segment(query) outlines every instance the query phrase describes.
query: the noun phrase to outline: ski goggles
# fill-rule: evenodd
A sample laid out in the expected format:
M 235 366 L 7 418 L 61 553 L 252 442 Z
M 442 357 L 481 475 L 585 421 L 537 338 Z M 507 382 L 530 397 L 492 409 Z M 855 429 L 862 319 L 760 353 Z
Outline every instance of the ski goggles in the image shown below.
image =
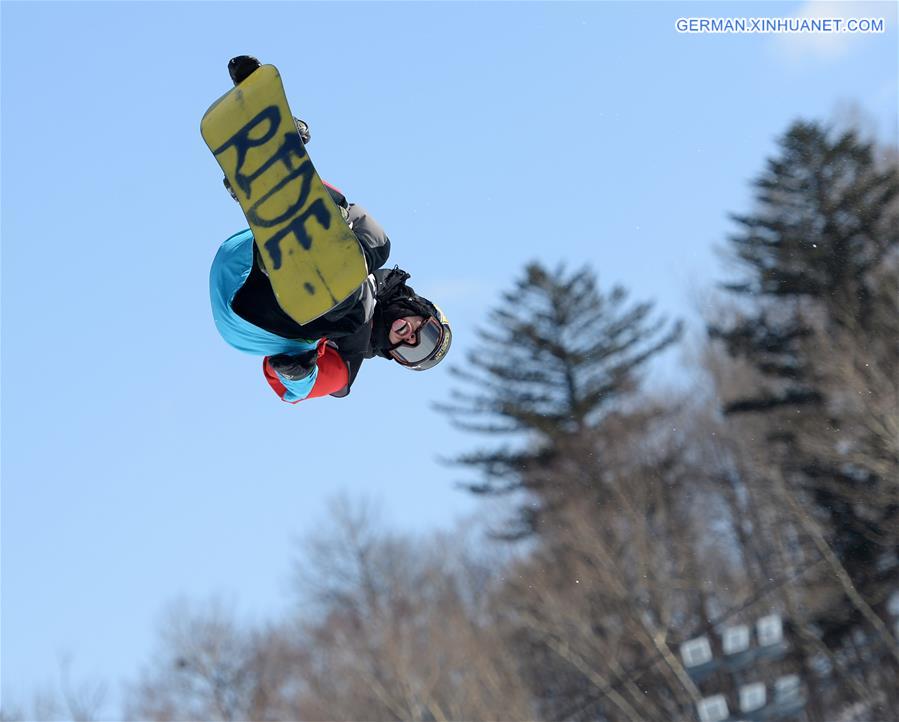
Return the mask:
M 444 337 L 444 327 L 436 317 L 430 316 L 415 332 L 416 340 L 415 344 L 409 344 L 402 342 L 393 348 L 389 352 L 396 361 L 405 366 L 415 366 L 429 359 L 440 347 Z

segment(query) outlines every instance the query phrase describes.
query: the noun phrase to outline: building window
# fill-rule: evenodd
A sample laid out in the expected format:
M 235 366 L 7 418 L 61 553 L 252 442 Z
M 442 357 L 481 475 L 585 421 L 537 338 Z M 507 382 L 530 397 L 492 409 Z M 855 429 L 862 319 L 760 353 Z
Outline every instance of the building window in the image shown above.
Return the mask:
M 750 641 L 750 634 L 748 625 L 740 625 L 725 629 L 722 638 L 723 650 L 726 655 L 731 655 L 746 651 L 749 647 Z
M 741 713 L 751 712 L 759 709 L 765 706 L 766 702 L 766 689 L 764 683 L 753 683 L 740 687 L 739 692 L 739 701 Z
M 769 646 L 781 643 L 783 640 L 783 630 L 781 617 L 777 614 L 773 614 L 759 619 L 756 626 L 758 641 L 760 646 Z
M 774 689 L 775 701 L 779 703 L 788 703 L 796 701 L 801 697 L 801 681 L 799 676 L 794 674 L 779 677 L 775 680 Z
M 726 700 L 723 695 L 715 695 L 715 696 L 702 699 L 697 706 L 700 722 L 722 722 L 728 718 L 729 712 Z
M 686 667 L 696 667 L 708 663 L 712 658 L 712 654 L 710 644 L 708 638 L 704 636 L 687 641 L 681 645 L 681 655 Z

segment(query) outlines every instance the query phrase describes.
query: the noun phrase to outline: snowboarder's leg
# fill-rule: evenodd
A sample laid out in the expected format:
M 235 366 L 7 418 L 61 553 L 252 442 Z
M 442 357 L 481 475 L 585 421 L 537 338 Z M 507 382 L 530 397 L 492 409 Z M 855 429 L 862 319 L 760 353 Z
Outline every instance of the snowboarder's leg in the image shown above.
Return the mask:
M 202 117 L 201 132 L 228 180 L 251 227 L 277 306 L 300 326 L 315 321 L 357 291 L 367 274 L 362 248 L 332 196 L 323 184 L 307 154 L 285 96 L 282 81 L 277 69 L 246 56 L 233 59 L 230 70 L 239 85 L 216 101 Z M 223 336 L 236 346 L 252 353 L 260 353 L 259 345 L 232 339 L 224 329 Z M 218 323 L 222 329 L 229 328 L 227 294 L 218 306 L 221 311 Z M 226 287 L 229 293 L 253 281 L 252 272 L 242 286 L 235 282 Z M 266 322 L 258 327 L 282 332 Z M 240 291 L 231 301 L 232 308 L 242 295 Z M 270 356 L 272 349 L 265 348 L 261 352 Z M 252 317 L 240 312 L 244 322 Z M 251 156 L 250 166 L 244 162 Z

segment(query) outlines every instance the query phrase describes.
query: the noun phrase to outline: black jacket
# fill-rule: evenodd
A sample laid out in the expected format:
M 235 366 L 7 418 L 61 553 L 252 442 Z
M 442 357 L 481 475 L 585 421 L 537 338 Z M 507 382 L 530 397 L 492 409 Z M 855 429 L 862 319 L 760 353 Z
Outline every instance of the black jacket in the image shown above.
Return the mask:
M 374 355 L 371 345 L 372 317 L 378 288 L 387 272 L 380 270 L 389 257 L 390 241 L 383 229 L 363 208 L 355 204 L 349 204 L 340 192 L 328 186 L 333 199 L 345 212 L 346 219 L 360 243 L 370 275 L 352 296 L 324 315 L 307 324 L 300 325 L 281 309 L 267 276 L 263 270 L 258 251 L 254 246 L 254 263 L 248 277 L 231 302 L 232 310 L 240 317 L 258 327 L 285 338 L 314 340 L 325 337 L 334 343 L 348 367 L 349 379 L 346 389 L 333 395 L 344 396 L 348 393 L 363 360 Z

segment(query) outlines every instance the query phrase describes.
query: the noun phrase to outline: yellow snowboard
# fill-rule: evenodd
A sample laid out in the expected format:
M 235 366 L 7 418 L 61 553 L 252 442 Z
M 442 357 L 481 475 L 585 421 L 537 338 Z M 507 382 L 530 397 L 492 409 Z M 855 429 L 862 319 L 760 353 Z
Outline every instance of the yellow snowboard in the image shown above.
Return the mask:
M 237 197 L 251 229 L 278 302 L 285 312 L 300 324 L 308 323 L 322 315 L 348 297 L 362 284 L 368 272 L 359 243 L 316 172 L 296 128 L 277 69 L 271 65 L 263 65 L 210 107 L 201 121 L 202 136 L 217 160 Z

